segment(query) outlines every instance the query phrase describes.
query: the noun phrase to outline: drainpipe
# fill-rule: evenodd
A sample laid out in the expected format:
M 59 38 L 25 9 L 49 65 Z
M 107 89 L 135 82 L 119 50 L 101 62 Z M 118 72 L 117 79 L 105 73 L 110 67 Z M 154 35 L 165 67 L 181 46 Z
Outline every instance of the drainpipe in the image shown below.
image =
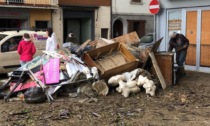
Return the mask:
M 51 26 L 49 26 L 53 28 L 53 15 L 54 9 L 51 9 Z
M 111 18 L 110 24 L 111 22 L 110 29 L 110 37 L 113 38 L 113 33 L 112 35 L 113 31 L 112 26 L 113 22 L 112 11 L 112 0 L 110 0 L 111 4 L 110 2 L 110 20 Z
M 157 40 L 156 35 L 157 34 L 156 27 L 156 15 L 154 15 L 154 36 L 155 42 Z

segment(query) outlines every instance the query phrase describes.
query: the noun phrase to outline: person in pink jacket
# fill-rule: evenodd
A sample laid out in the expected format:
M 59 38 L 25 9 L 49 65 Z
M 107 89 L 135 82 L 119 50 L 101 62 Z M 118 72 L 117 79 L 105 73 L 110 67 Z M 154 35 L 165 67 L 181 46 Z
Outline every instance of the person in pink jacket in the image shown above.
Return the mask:
M 26 63 L 32 60 L 35 53 L 36 53 L 36 49 L 34 43 L 31 41 L 30 36 L 28 33 L 24 33 L 23 38 L 23 40 L 21 40 L 18 46 L 18 50 L 17 50 L 20 56 L 20 62 L 21 66 L 25 65 Z

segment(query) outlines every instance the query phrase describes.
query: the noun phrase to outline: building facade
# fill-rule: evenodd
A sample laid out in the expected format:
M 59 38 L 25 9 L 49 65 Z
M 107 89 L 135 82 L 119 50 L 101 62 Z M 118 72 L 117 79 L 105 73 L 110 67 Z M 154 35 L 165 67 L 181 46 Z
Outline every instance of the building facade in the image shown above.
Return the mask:
M 111 25 L 111 11 L 110 7 L 111 5 L 111 1 L 109 0 L 80 0 L 74 1 L 76 0 L 59 0 L 59 9 L 54 12 L 53 13 L 53 25 L 55 30 L 60 31 L 62 31 L 56 36 L 59 36 L 60 40 L 58 41 L 63 42 L 65 42 L 67 35 L 71 32 L 73 32 L 79 43 L 81 44 L 87 40 L 89 39 L 92 40 L 96 39 L 101 37 L 109 39 L 110 37 Z
M 146 34 L 149 33 L 153 33 L 154 31 L 154 15 L 150 14 L 149 7 L 150 0 L 112 0 L 112 28 L 113 26 L 112 36 L 115 37 L 134 31 L 136 31 L 139 37 L 141 37 Z
M 56 9 L 57 7 L 58 1 L 56 0 L 44 0 L 40 1 L 34 0 L 0 0 L 0 30 L 7 30 L 26 29 L 36 29 L 40 30 L 45 29 L 48 27 L 52 26 L 52 10 Z
M 187 54 L 186 63 L 185 61 L 186 68 L 190 70 L 194 70 L 204 72 L 210 72 L 210 17 L 210 2 L 207 0 L 197 1 L 199 0 L 159 0 L 161 8 L 160 12 L 156 15 L 156 37 L 157 39 L 163 37 L 164 37 L 160 47 L 160 50 L 165 51 L 168 49 L 168 43 L 169 39 L 168 32 L 173 31 L 184 34 L 188 39 L 189 39 L 190 43 Z

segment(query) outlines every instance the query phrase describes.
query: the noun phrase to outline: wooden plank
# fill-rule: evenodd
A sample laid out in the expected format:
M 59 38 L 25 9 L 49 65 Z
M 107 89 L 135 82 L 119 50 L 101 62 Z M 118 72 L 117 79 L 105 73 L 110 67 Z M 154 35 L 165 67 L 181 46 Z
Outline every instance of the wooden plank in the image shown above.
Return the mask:
M 136 32 L 130 32 L 132 33 L 125 34 L 123 35 L 112 39 L 113 41 L 118 42 L 125 44 L 132 45 L 137 45 L 138 44 L 140 40 L 139 37 Z
M 156 72 L 161 84 L 162 88 L 165 89 L 166 88 L 166 84 L 165 79 L 164 79 L 160 69 L 157 62 L 153 52 L 150 52 L 149 55 L 152 61 L 152 63 L 154 67 Z
M 76 51 L 77 52 L 78 52 L 82 49 L 85 48 L 85 45 L 86 47 L 88 43 L 92 41 L 88 39 L 88 40 L 81 45 Z

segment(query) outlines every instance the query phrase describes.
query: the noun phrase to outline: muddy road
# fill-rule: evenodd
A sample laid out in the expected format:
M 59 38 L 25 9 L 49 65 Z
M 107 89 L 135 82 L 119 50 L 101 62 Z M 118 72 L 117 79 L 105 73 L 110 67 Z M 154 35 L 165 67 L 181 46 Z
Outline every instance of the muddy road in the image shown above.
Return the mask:
M 1 98 L 0 103 L 0 126 L 71 126 L 181 126 L 210 126 L 210 74 L 197 72 L 187 71 L 187 75 L 183 78 L 175 85 L 163 90 L 159 87 L 154 98 L 146 96 L 144 90 L 135 95 L 131 95 L 129 98 L 125 98 L 120 94 L 115 91 L 110 91 L 108 96 L 100 96 L 93 99 L 89 99 L 82 97 L 71 98 L 67 96 L 58 97 L 54 102 L 50 103 L 46 102 L 41 104 L 27 104 L 22 101 L 18 101 L 4 102 Z

